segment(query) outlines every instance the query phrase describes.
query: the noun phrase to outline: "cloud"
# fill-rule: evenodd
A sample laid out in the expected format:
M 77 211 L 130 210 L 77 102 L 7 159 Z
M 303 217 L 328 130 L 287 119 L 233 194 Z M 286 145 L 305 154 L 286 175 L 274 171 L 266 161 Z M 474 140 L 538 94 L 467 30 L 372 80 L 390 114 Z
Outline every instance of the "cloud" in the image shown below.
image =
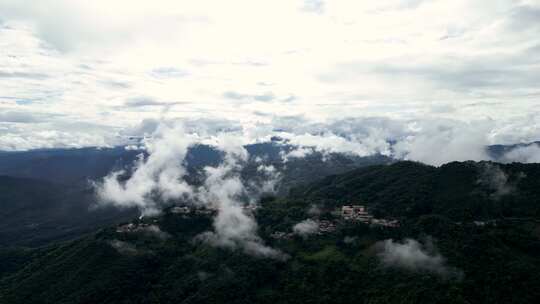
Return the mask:
M 511 142 L 516 139 L 506 137 L 515 129 L 529 130 L 532 138 L 535 121 L 524 120 L 510 128 L 506 125 L 490 120 L 473 121 L 467 124 L 457 120 L 445 119 L 434 120 L 428 119 L 395 120 L 377 117 L 351 118 L 332 120 L 321 123 L 312 122 L 301 117 L 282 117 L 268 116 L 268 123 L 263 123 L 243 125 L 235 121 L 204 119 L 182 120 L 187 132 L 197 134 L 207 144 L 216 145 L 217 141 L 228 142 L 234 146 L 236 141 L 244 145 L 252 143 L 269 142 L 272 138 L 280 140 L 273 143 L 287 145 L 282 152 L 282 160 L 286 162 L 291 158 L 302 158 L 314 153 L 322 153 L 323 157 L 333 153 L 340 153 L 362 157 L 380 154 L 399 159 L 412 160 L 438 166 L 451 161 L 482 160 L 491 160 L 491 156 L 487 153 L 487 146 L 500 139 Z M 151 130 L 156 126 L 156 120 L 146 120 L 142 125 Z M 148 131 L 136 130 L 129 135 L 135 135 L 139 132 L 148 134 Z
M 516 190 L 515 181 L 511 182 L 507 173 L 503 171 L 499 165 L 492 163 L 484 163 L 480 165 L 480 169 L 478 183 L 486 187 L 491 191 L 490 196 L 494 199 L 498 199 L 502 196 L 507 195 L 512 193 Z M 522 175 L 518 175 L 518 179 L 522 177 Z
M 451 121 L 441 122 L 428 121 L 418 124 L 415 123 L 410 126 L 411 130 L 410 135 L 408 135 L 392 147 L 397 157 L 421 162 L 434 165 L 440 165 L 452 161 L 460 161 L 473 160 L 477 161 L 490 159 L 487 154 L 486 147 L 489 143 L 489 138 L 485 135 L 489 133 L 489 122 L 479 122 L 469 125 L 457 124 Z
M 120 140 L 131 136 L 141 121 L 163 120 L 182 121 L 188 134 L 194 129 L 207 139 L 220 133 L 230 133 L 243 142 L 261 142 L 278 135 L 295 146 L 289 157 L 303 157 L 311 152 L 367 155 L 380 154 L 438 165 L 452 160 L 487 159 L 482 145 L 526 143 L 539 140 L 540 124 L 538 77 L 540 54 L 537 18 L 539 6 L 532 1 L 433 1 L 404 0 L 376 1 L 249 1 L 218 3 L 214 1 L 158 0 L 152 2 L 106 1 L 42 0 L 37 4 L 27 0 L 0 1 L 0 79 L 0 113 L 24 113 L 40 120 L 39 124 L 0 122 L 0 149 L 11 150 L 58 147 L 109 146 L 125 143 Z
M 497 54 L 484 54 L 476 56 L 469 56 L 456 62 L 454 57 L 445 55 L 433 61 L 425 62 L 421 57 L 404 60 L 399 58 L 387 59 L 380 62 L 349 62 L 337 64 L 333 71 L 320 75 L 321 82 L 357 81 L 363 79 L 379 80 L 394 86 L 400 86 L 408 84 L 415 85 L 423 91 L 435 93 L 443 91 L 450 91 L 472 95 L 482 96 L 501 95 L 501 88 L 507 89 L 505 96 L 516 94 L 524 90 L 534 90 L 536 82 L 540 81 L 537 67 L 529 67 L 533 60 L 522 60 L 529 55 L 530 49 L 524 48 L 503 55 Z M 532 57 L 539 56 L 537 52 Z
M 414 9 L 418 8 L 421 4 L 425 2 L 427 0 L 401 0 L 403 1 L 399 1 L 398 7 L 404 9 Z
M 164 36 L 158 31 L 164 27 L 176 28 L 191 22 L 203 22 L 203 19 L 185 17 L 180 14 L 174 14 L 165 10 L 154 9 L 157 6 L 139 5 L 128 6 L 128 2 L 121 0 L 114 4 L 110 4 L 106 7 L 107 2 L 98 0 L 94 5 L 89 5 L 83 1 L 45 0 L 37 4 L 25 0 L 21 1 L 5 0 L 0 6 L 0 19 L 15 20 L 31 23 L 41 38 L 56 49 L 66 53 L 71 53 L 87 49 L 95 49 L 101 47 L 115 47 L 121 44 L 131 44 L 136 43 L 138 37 L 143 36 L 147 39 L 155 39 L 159 41 Z M 139 19 L 146 11 L 148 20 Z M 50 14 L 50 7 L 55 7 L 54 13 Z M 161 1 L 162 6 L 169 1 Z M 123 15 L 116 14 L 123 11 Z
M 309 236 L 317 233 L 319 229 L 319 226 L 317 222 L 311 219 L 307 219 L 303 221 L 298 223 L 293 226 L 293 232 L 296 234 L 301 236 L 305 238 Z
M 272 165 L 266 165 L 262 164 L 257 167 L 257 171 L 260 175 L 263 182 L 258 185 L 253 183 L 253 187 L 257 188 L 258 192 L 265 193 L 276 193 L 277 186 L 280 181 L 282 177 L 281 173 Z
M 49 77 L 47 74 L 39 73 L 19 72 L 12 72 L 0 71 L 0 78 L 27 78 L 36 80 L 40 80 L 45 79 Z
M 149 97 L 134 97 L 136 98 L 131 98 L 126 101 L 124 105 L 128 107 L 135 107 L 154 106 L 160 106 L 165 104 L 163 102 L 159 102 Z
M 312 204 L 309 208 L 306 213 L 311 216 L 319 216 L 322 212 L 321 208 L 318 205 Z
M 200 237 L 211 244 L 224 247 L 235 248 L 240 247 L 247 253 L 259 256 L 286 260 L 287 256 L 278 250 L 266 246 L 262 240 L 256 233 L 257 225 L 254 219 L 251 215 L 246 214 L 242 208 L 241 196 L 248 192 L 240 177 L 241 163 L 248 161 L 248 152 L 240 145 L 236 144 L 228 138 L 223 138 L 217 146 L 219 148 L 226 153 L 223 163 L 217 167 L 205 167 L 205 172 L 206 178 L 203 186 L 198 189 L 197 194 L 197 199 L 205 204 L 213 206 L 219 210 L 214 221 L 215 232 L 207 232 Z
M 129 98 L 124 104 L 125 107 L 136 108 L 142 107 L 161 106 L 171 106 L 183 104 L 185 104 L 188 102 L 165 102 L 156 100 L 150 97 L 142 96 L 139 97 Z
M 140 251 L 132 244 L 122 241 L 115 239 L 109 242 L 110 246 L 118 251 L 118 253 L 126 255 L 135 255 L 140 253 Z
M 7 112 L 0 113 L 0 123 L 4 122 L 13 123 L 35 123 L 44 121 L 43 117 L 40 117 L 32 113 L 20 111 L 5 111 Z
M 36 115 L 31 115 L 30 117 L 22 116 L 14 117 L 8 116 L 6 120 L 17 120 L 18 123 L 6 122 L 0 122 L 0 149 L 6 151 L 17 151 L 44 148 L 70 148 L 93 147 L 108 147 L 115 144 L 114 132 L 112 135 L 110 129 L 105 130 L 101 129 L 97 126 L 93 126 L 93 132 L 87 132 L 79 126 L 72 126 L 68 124 L 63 125 L 59 123 L 51 124 L 52 117 Z M 39 123 L 31 122 L 34 121 Z
M 520 146 L 515 148 L 504 154 L 503 159 L 504 161 L 509 162 L 533 163 L 540 163 L 540 144 L 530 144 L 532 145 Z
M 224 93 L 223 92 L 223 97 L 228 98 L 226 99 L 243 100 L 252 100 L 266 102 L 274 100 L 276 98 L 274 94 L 271 92 L 267 92 L 259 94 L 246 94 L 240 93 L 233 91 L 228 91 Z
M 241 94 L 237 92 L 231 91 L 226 91 L 228 92 L 224 92 L 223 95 L 225 98 L 232 99 L 240 100 L 248 98 L 250 96 L 243 94 Z
M 303 134 L 290 136 L 287 134 L 283 134 L 290 144 L 297 146 L 312 147 L 314 151 L 326 153 L 338 153 L 351 154 L 361 156 L 366 156 L 378 153 L 385 154 L 389 154 L 389 143 L 384 140 L 385 139 L 376 135 L 378 134 L 369 134 L 367 138 L 357 139 L 354 134 L 349 139 L 330 132 L 321 134 Z M 300 148 L 295 150 L 288 154 L 289 157 L 298 157 L 308 154 L 309 150 Z
M 188 76 L 190 74 L 188 71 L 180 69 L 173 67 L 160 67 L 152 70 L 150 74 L 154 77 L 159 78 L 180 78 Z
M 286 153 L 283 153 L 283 159 L 285 162 L 292 158 L 303 158 L 310 154 L 314 153 L 313 148 L 297 147 L 296 148 Z
M 111 173 L 102 181 L 95 184 L 97 193 L 103 204 L 110 204 L 121 207 L 138 207 L 143 215 L 151 215 L 159 213 L 163 205 L 170 204 L 171 200 L 181 200 L 185 202 L 218 210 L 213 222 L 214 230 L 201 234 L 197 239 L 212 245 L 234 249 L 238 248 L 252 255 L 286 260 L 286 255 L 275 249 L 268 247 L 257 234 L 257 224 L 252 216 L 244 212 L 242 197 L 248 195 L 253 198 L 254 193 L 249 193 L 240 176 L 241 169 L 249 156 L 243 145 L 231 137 L 223 134 L 210 140 L 213 146 L 224 153 L 223 163 L 215 167 L 209 166 L 203 168 L 204 181 L 201 186 L 190 185 L 185 180 L 186 171 L 184 164 L 188 148 L 202 142 L 198 135 L 186 133 L 183 125 L 173 123 L 168 125 L 164 123 L 158 126 L 152 137 L 145 140 L 145 144 L 148 155 L 145 159 L 142 153 L 133 171 L 125 177 L 126 172 L 118 171 Z M 263 167 L 262 170 L 271 175 L 276 174 L 271 167 Z M 263 184 L 262 189 L 266 189 Z
M 302 10 L 306 12 L 322 14 L 324 12 L 325 2 L 326 1 L 320 0 L 304 0 L 304 4 L 303 5 Z
M 132 85 L 128 82 L 116 80 L 108 79 L 104 79 L 97 82 L 103 85 L 103 86 L 115 89 L 127 89 L 132 87 Z
M 199 142 L 213 146 L 229 144 L 231 147 L 263 142 L 268 142 L 273 138 L 280 138 L 273 144 L 282 144 L 288 147 L 282 151 L 284 161 L 294 158 L 301 158 L 313 153 L 321 153 L 326 156 L 332 153 L 341 153 L 360 157 L 380 154 L 399 159 L 408 159 L 438 166 L 451 161 L 480 160 L 492 160 L 486 150 L 487 146 L 499 141 L 508 142 L 522 141 L 527 138 L 534 139 L 536 129 L 540 128 L 540 123 L 527 118 L 509 125 L 490 120 L 475 121 L 465 124 L 459 120 L 444 119 L 435 120 L 427 119 L 395 120 L 377 117 L 353 118 L 330 120 L 323 123 L 310 121 L 300 117 L 281 117 L 269 116 L 263 118 L 266 122 L 245 124 L 241 122 L 223 119 L 205 118 L 181 119 L 164 119 L 167 124 L 182 124 L 185 133 L 196 138 Z M 106 126 L 80 123 L 74 125 L 70 120 L 58 121 L 57 116 L 46 113 L 35 113 L 17 111 L 7 111 L 1 117 L 5 122 L 4 129 L 0 128 L 0 143 L 4 149 L 15 150 L 43 147 L 111 146 L 117 144 L 131 144 L 130 138 L 144 138 L 152 135 L 161 123 L 159 119 L 145 119 L 141 123 L 128 128 L 119 129 L 118 133 L 111 134 Z M 135 107 L 160 103 L 152 99 L 135 99 L 133 106 Z M 524 151 L 520 161 L 534 161 L 534 147 Z M 505 161 L 518 160 L 518 149 L 512 154 L 508 154 Z M 6 121 L 29 122 L 40 122 L 40 125 L 29 123 L 11 124 Z M 271 168 L 260 168 L 260 173 L 270 173 Z M 514 131 L 521 130 L 519 134 Z
M 385 266 L 401 268 L 412 271 L 419 272 L 423 271 L 432 272 L 444 276 L 454 276 L 461 279 L 462 274 L 461 272 L 445 265 L 446 262 L 444 257 L 437 253 L 430 239 L 428 239 L 424 245 L 413 239 L 406 239 L 402 242 L 396 242 L 390 239 L 376 243 L 375 247 L 378 252 L 378 257 Z
M 171 200 L 189 197 L 193 194 L 191 187 L 182 179 L 187 172 L 182 164 L 189 147 L 193 142 L 194 138 L 184 134 L 181 126 L 172 126 L 160 125 L 156 131 L 153 140 L 145 143 L 148 154 L 146 160 L 141 153 L 133 171 L 125 182 L 120 181 L 120 177 L 127 173 L 123 171 L 112 172 L 100 183 L 96 184 L 97 193 L 103 203 L 109 203 L 121 207 L 136 207 L 140 209 L 143 215 L 150 215 L 158 213 L 162 202 L 166 203 Z
M 521 31 L 533 31 L 536 29 L 540 28 L 540 26 L 537 21 L 539 20 L 540 16 L 540 7 L 535 6 L 531 5 L 523 4 L 524 5 L 519 5 L 513 8 L 511 12 L 510 17 L 508 21 L 508 25 L 512 30 Z

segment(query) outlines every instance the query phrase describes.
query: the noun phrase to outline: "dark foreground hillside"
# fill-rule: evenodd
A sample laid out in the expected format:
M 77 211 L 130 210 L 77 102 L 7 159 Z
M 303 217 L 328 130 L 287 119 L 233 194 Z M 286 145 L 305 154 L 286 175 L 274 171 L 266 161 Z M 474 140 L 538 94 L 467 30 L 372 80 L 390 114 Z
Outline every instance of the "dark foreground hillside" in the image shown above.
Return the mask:
M 111 227 L 81 239 L 37 249 L 5 249 L 0 252 L 0 303 L 540 303 L 540 219 L 538 213 L 540 186 L 540 165 L 474 163 L 454 163 L 438 168 L 407 162 L 386 166 L 375 166 L 327 178 L 315 184 L 294 190 L 289 198 L 264 199 L 256 213 L 260 235 L 269 246 L 281 250 L 288 258 L 273 259 L 249 255 L 238 249 L 217 248 L 194 240 L 201 233 L 212 229 L 211 218 L 206 215 L 165 213 L 161 216 L 134 223 L 138 229 L 128 231 Z M 350 203 L 365 204 L 375 218 L 398 220 L 399 226 L 391 227 L 344 219 L 334 208 Z M 319 223 L 333 223 L 336 229 L 292 234 L 292 226 L 307 219 Z
M 19 178 L 0 175 L 0 247 L 11 246 L 41 246 L 51 242 L 76 238 L 86 233 L 92 232 L 101 227 L 132 218 L 137 215 L 137 210 L 121 210 L 114 208 L 95 208 L 95 196 L 91 187 L 77 187 L 53 183 L 41 180 L 26 178 Z

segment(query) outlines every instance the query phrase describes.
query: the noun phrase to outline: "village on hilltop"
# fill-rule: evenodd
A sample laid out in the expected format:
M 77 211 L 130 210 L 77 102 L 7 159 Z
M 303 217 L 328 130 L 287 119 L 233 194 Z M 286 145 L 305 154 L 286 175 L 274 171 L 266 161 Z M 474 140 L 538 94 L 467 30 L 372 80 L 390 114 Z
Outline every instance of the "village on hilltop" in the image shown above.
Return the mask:
M 310 220 L 318 226 L 314 234 L 321 235 L 335 232 L 339 224 L 346 222 L 359 222 L 367 225 L 390 228 L 396 228 L 400 225 L 398 220 L 392 219 L 383 219 L 375 218 L 368 210 L 366 206 L 362 205 L 343 205 L 330 212 L 336 220 L 321 219 L 317 216 L 313 216 Z M 214 214 L 218 211 L 216 207 L 194 206 L 185 206 L 175 206 L 169 209 L 169 213 L 181 215 L 183 217 L 188 217 L 192 215 L 203 216 L 210 216 Z M 137 224 L 133 223 L 129 223 L 117 227 L 117 233 L 134 232 L 146 228 L 144 223 Z M 269 236 L 275 239 L 290 239 L 295 234 L 291 232 L 275 231 Z M 241 207 L 247 213 L 252 214 L 257 211 L 257 206 L 252 204 L 248 204 Z
M 339 211 L 338 209 L 340 215 L 343 220 L 354 221 L 358 221 L 367 224 L 378 226 L 388 227 L 393 228 L 399 227 L 399 221 L 395 220 L 384 219 L 380 219 L 374 218 L 374 216 L 370 214 L 365 206 L 361 205 L 343 205 Z
M 400 225 L 398 220 L 392 219 L 378 219 L 368 212 L 368 209 L 363 205 L 344 205 L 332 212 L 333 215 L 338 218 L 337 221 L 325 220 L 320 220 L 317 218 L 310 219 L 318 225 L 316 234 L 320 235 L 335 232 L 339 223 L 351 221 L 363 223 L 367 225 L 391 228 L 396 228 Z M 289 233 L 281 231 L 275 231 L 269 236 L 275 239 L 289 239 L 293 237 L 294 233 Z

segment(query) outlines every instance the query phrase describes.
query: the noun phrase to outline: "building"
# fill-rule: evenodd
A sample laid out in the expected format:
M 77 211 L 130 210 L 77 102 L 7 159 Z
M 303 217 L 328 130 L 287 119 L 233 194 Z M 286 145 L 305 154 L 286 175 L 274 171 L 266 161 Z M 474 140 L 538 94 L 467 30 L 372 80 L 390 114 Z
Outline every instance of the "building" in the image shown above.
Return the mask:
M 117 227 L 116 232 L 119 233 L 126 233 L 137 232 L 145 229 L 150 226 L 148 225 L 150 224 L 143 223 L 137 224 L 133 223 L 129 223 L 127 224 L 121 225 Z
M 217 208 L 213 208 L 212 206 L 208 207 L 200 207 L 195 210 L 195 212 L 198 216 L 199 215 L 207 216 L 215 214 L 217 212 Z
M 373 218 L 373 216 L 369 214 L 365 206 L 361 205 L 346 205 L 341 207 L 341 217 L 346 220 L 357 220 L 365 223 L 369 223 Z
M 332 222 L 327 220 L 322 220 L 318 222 L 319 228 L 319 234 L 327 233 L 331 233 L 336 231 L 336 227 L 335 223 Z
M 172 213 L 177 214 L 188 214 L 192 211 L 191 210 L 190 208 L 186 206 L 180 207 L 176 206 L 178 207 L 173 207 L 171 210 Z
M 381 226 L 391 228 L 396 228 L 400 226 L 399 221 L 395 220 L 381 219 L 373 219 L 371 222 L 372 225 Z

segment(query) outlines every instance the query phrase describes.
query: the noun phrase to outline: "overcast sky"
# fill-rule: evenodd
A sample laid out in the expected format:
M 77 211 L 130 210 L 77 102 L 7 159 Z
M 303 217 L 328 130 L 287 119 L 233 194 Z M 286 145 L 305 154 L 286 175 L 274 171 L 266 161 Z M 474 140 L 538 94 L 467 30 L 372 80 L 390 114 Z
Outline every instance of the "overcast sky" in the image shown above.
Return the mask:
M 338 137 L 346 132 L 363 147 L 351 146 L 346 149 L 385 149 L 380 141 L 407 139 L 405 150 L 409 153 L 413 144 L 439 146 L 450 141 L 460 145 L 526 142 L 540 139 L 540 1 L 536 0 L 430 0 L 349 1 L 339 0 L 206 1 L 40 0 L 0 0 L 0 150 L 19 150 L 44 147 L 71 147 L 115 144 L 125 135 L 135 135 L 154 121 L 175 119 L 191 122 L 197 130 L 239 129 L 250 141 L 277 131 L 289 130 L 309 141 L 309 136 L 329 132 Z

